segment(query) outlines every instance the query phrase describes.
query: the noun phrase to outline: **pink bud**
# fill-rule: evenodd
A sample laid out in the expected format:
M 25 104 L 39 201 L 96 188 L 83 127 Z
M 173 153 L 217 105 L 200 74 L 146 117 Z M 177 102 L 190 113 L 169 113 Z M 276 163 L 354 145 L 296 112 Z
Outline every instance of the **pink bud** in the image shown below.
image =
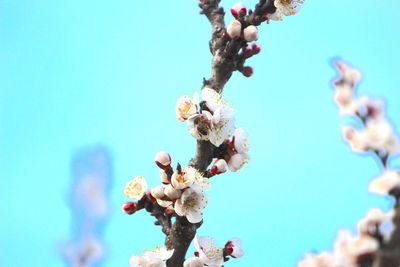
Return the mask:
M 232 6 L 231 10 L 230 10 L 232 15 L 237 19 L 239 18 L 239 15 L 245 16 L 247 14 L 247 10 L 245 6 L 240 2 L 238 2 Z
M 255 43 L 253 43 L 252 46 L 251 45 L 253 55 L 257 55 L 256 54 L 260 53 L 261 49 L 261 46 L 259 44 Z
M 248 66 L 244 66 L 246 67 L 243 67 L 242 72 L 241 70 L 242 74 L 246 77 L 249 77 L 253 75 L 253 71 L 254 72 L 252 67 Z
M 130 215 L 134 214 L 137 210 L 137 204 L 133 202 L 126 202 L 122 207 L 122 211 L 127 214 Z
M 215 161 L 210 171 L 211 174 L 214 175 L 222 174 L 222 173 L 226 172 L 227 168 L 227 164 L 225 160 L 223 159 L 219 159 Z
M 170 163 L 171 165 L 171 159 L 170 155 L 167 152 L 161 151 L 155 155 L 155 161 L 158 167 L 164 170 L 171 168 Z
M 253 55 L 253 51 L 251 47 L 250 48 L 247 46 L 243 47 L 242 48 L 242 54 L 246 57 L 251 57 Z

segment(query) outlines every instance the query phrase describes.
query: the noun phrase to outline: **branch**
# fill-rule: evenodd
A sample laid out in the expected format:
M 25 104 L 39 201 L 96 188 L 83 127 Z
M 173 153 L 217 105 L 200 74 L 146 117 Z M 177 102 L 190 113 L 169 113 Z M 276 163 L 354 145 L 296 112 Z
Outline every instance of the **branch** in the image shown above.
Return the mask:
M 400 266 L 400 203 L 398 202 L 395 208 L 395 214 L 393 220 L 394 229 L 392 233 L 389 241 L 383 245 L 377 253 L 375 259 L 374 267 L 396 267 Z
M 172 216 L 165 213 L 165 208 L 162 207 L 156 203 L 152 201 L 147 197 L 145 197 L 138 201 L 137 210 L 145 209 L 148 212 L 158 220 L 155 223 L 155 225 L 160 225 L 162 228 L 163 233 L 168 236 L 170 232 L 171 226 L 171 218 Z

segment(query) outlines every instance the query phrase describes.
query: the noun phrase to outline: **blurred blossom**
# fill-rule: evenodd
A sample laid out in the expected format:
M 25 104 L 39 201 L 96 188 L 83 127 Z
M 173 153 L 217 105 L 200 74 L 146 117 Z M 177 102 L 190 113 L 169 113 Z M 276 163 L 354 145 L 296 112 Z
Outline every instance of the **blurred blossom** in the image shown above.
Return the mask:
M 99 266 L 104 255 L 104 246 L 102 239 L 104 226 L 108 218 L 108 208 L 110 187 L 112 178 L 112 166 L 110 154 L 106 148 L 100 145 L 81 149 L 72 157 L 71 166 L 71 185 L 69 203 L 72 215 L 72 228 L 70 241 L 63 245 L 63 250 L 64 258 L 68 266 L 80 267 Z

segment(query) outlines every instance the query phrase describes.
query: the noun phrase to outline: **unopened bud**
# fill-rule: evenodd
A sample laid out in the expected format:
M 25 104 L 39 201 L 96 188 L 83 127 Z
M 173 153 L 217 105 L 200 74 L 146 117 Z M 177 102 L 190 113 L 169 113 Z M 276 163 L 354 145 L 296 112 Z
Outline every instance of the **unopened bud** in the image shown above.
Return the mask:
M 241 70 L 242 74 L 246 77 L 249 77 L 253 75 L 254 72 L 252 67 L 248 66 L 244 66 L 246 67 L 243 67 L 242 72 Z
M 259 44 L 255 43 L 253 43 L 251 47 L 252 49 L 252 54 L 255 55 L 261 52 L 261 46 Z
M 157 199 L 161 199 L 165 196 L 164 192 L 165 186 L 161 185 L 157 186 L 156 187 L 151 189 L 150 193 L 153 197 Z
M 239 14 L 243 15 L 243 16 L 247 14 L 247 10 L 245 6 L 240 2 L 239 2 L 232 6 L 232 7 L 230 11 L 231 11 L 231 13 L 236 19 L 239 18 Z
M 133 202 L 126 202 L 122 207 L 122 211 L 127 214 L 130 215 L 131 215 L 137 211 L 137 204 Z
M 167 152 L 161 151 L 155 155 L 155 161 L 158 167 L 165 170 L 170 168 L 171 161 L 171 157 L 170 156 Z
M 257 41 L 258 39 L 258 30 L 256 26 L 252 25 L 250 25 L 244 29 L 244 37 L 246 41 L 250 42 Z
M 165 195 L 169 197 L 171 200 L 175 200 L 179 198 L 180 197 L 182 193 L 181 194 L 181 190 L 176 189 L 171 185 L 167 185 L 164 190 Z
M 160 179 L 163 184 L 169 184 L 168 174 L 162 169 L 160 171 Z
M 222 174 L 222 173 L 226 172 L 227 168 L 227 164 L 225 160 L 223 159 L 219 159 L 215 161 L 210 171 L 211 174 L 214 175 Z
M 238 39 L 241 35 L 241 23 L 239 21 L 235 20 L 229 23 L 227 27 L 227 33 L 230 38 L 234 39 Z

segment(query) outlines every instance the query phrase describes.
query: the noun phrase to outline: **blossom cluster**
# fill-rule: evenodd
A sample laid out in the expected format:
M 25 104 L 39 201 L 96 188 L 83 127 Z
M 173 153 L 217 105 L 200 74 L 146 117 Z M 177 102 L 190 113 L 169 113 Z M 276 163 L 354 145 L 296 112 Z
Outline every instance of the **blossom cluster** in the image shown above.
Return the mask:
M 353 236 L 350 231 L 344 230 L 340 231 L 337 239 L 334 245 L 334 249 L 333 253 L 325 252 L 318 254 L 306 254 L 305 259 L 299 262 L 299 267 L 356 267 L 363 263 L 373 260 L 374 255 L 379 248 L 381 244 L 389 235 L 392 227 L 391 220 L 393 216 L 393 213 L 385 213 L 378 209 L 371 209 L 364 218 L 359 221 L 357 225 L 357 235 Z
M 300 4 L 302 4 L 306 1 L 302 0 L 274 0 L 274 4 L 277 9 L 275 13 L 271 14 L 268 15 L 268 19 L 272 20 L 281 21 L 283 20 L 283 16 L 290 16 L 295 15 L 300 12 L 301 8 Z
M 357 70 L 342 62 L 335 63 L 340 76 L 338 80 L 334 82 L 335 92 L 334 101 L 339 108 L 342 115 L 349 115 L 358 119 L 363 124 L 363 130 L 358 130 L 349 126 L 343 127 L 343 135 L 345 140 L 350 143 L 351 148 L 354 152 L 363 153 L 370 152 L 375 154 L 379 158 L 383 165 L 384 171 L 382 175 L 371 182 L 369 186 L 370 192 L 382 195 L 393 195 L 398 201 L 400 194 L 400 170 L 392 170 L 388 169 L 387 162 L 390 157 L 399 153 L 400 151 L 398 138 L 394 131 L 392 126 L 385 117 L 384 106 L 383 101 L 369 98 L 365 96 L 361 97 L 357 97 L 355 93 L 356 88 L 361 78 L 361 73 Z M 323 252 L 319 254 L 307 254 L 304 260 L 299 263 L 299 267 L 349 267 L 364 266 L 363 264 L 373 262 L 376 253 L 389 238 L 393 229 L 393 212 L 385 213 L 379 209 L 371 209 L 366 216 L 359 221 L 357 225 L 357 235 L 353 236 L 349 231 L 341 231 L 335 244 L 333 253 Z
M 189 133 L 198 140 L 205 140 L 210 141 L 213 145 L 222 149 L 224 157 L 216 160 L 211 170 L 211 174 L 218 174 L 224 172 L 227 167 L 234 172 L 240 169 L 243 165 L 247 163 L 249 159 L 247 152 L 249 151 L 248 136 L 246 132 L 241 128 L 235 128 L 235 119 L 233 115 L 236 111 L 227 104 L 220 94 L 214 90 L 206 87 L 202 91 L 202 102 L 199 104 L 199 97 L 196 92 L 192 98 L 186 95 L 179 98 L 176 105 L 176 118 L 182 122 L 186 121 L 190 126 Z
M 145 250 L 143 256 L 140 256 L 134 255 L 130 258 L 129 263 L 131 267 L 166 267 L 166 262 L 173 254 L 174 250 L 168 250 L 162 247 L 156 247 L 156 248 L 150 251 Z
M 155 157 L 155 162 L 160 168 L 160 179 L 162 184 L 153 188 L 146 192 L 148 187 L 146 180 L 140 176 L 136 177 L 127 183 L 124 192 L 128 198 L 138 201 L 145 197 L 147 197 L 160 206 L 164 208 L 166 213 L 175 215 L 184 216 L 192 223 L 197 223 L 201 221 L 203 216 L 202 211 L 208 204 L 207 197 L 204 192 L 209 189 L 210 184 L 207 178 L 203 177 L 202 173 L 190 166 L 183 168 L 178 164 L 177 170 L 173 171 L 171 165 L 171 158 L 169 154 L 163 151 L 159 151 Z M 132 202 L 127 202 L 123 207 L 123 211 L 129 214 L 133 214 L 137 208 L 137 204 Z
M 197 234 L 194 239 L 194 246 L 196 250 L 195 257 L 190 258 L 184 261 L 184 267 L 203 267 L 207 266 L 218 267 L 223 266 L 224 262 L 228 260 L 227 256 L 234 258 L 239 258 L 245 256 L 242 247 L 241 240 L 236 238 L 231 239 L 226 243 L 224 248 L 219 248 L 216 242 L 213 238 L 209 237 L 199 237 Z

